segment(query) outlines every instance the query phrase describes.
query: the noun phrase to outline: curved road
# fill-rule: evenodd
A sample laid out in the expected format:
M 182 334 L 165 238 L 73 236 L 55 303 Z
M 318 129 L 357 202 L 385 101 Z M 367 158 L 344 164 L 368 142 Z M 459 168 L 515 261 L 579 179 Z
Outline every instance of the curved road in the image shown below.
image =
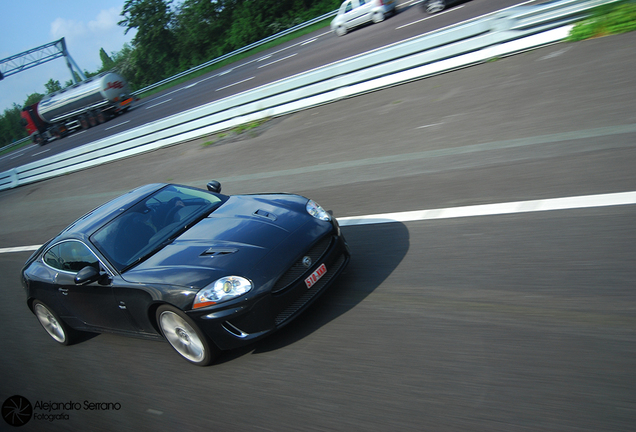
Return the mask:
M 398 5 L 399 13 L 379 24 L 364 26 L 340 38 L 332 34 L 327 27 L 299 39 L 260 53 L 256 56 L 243 60 L 159 93 L 143 99 L 133 110 L 104 124 L 85 131 L 79 131 L 58 142 L 54 141 L 42 147 L 33 145 L 0 158 L 0 172 L 112 135 L 242 92 L 297 74 L 417 36 L 447 26 L 515 5 L 539 3 L 535 1 L 503 0 L 472 0 L 460 4 L 437 15 L 427 16 L 418 3 L 403 1 Z
M 4 295 L 0 310 L 2 380 L 0 402 L 17 393 L 40 407 L 23 431 L 112 431 L 177 430 L 200 431 L 445 431 L 632 431 L 636 422 L 636 229 L 636 205 L 607 205 L 608 194 L 636 191 L 636 78 L 635 33 L 572 44 L 561 44 L 304 111 L 268 123 L 257 134 L 208 146 L 193 142 L 0 193 L 0 286 Z M 190 367 L 164 343 L 101 335 L 69 348 L 53 343 L 26 308 L 18 274 L 29 253 L 8 251 L 12 247 L 41 244 L 72 220 L 111 197 L 144 183 L 164 181 L 203 185 L 211 178 L 221 179 L 226 193 L 285 191 L 309 195 L 341 218 L 432 209 L 432 218 L 342 227 L 355 255 L 345 275 L 292 326 L 248 348 L 227 352 L 211 368 Z M 464 207 L 474 216 L 482 204 L 525 202 L 506 206 L 513 213 L 449 218 L 449 209 Z M 44 408 L 49 403 L 80 403 L 80 409 Z M 559 210 L 534 211 L 555 203 L 568 203 Z M 585 196 L 575 208 L 563 197 Z M 90 403 L 114 407 L 99 411 Z

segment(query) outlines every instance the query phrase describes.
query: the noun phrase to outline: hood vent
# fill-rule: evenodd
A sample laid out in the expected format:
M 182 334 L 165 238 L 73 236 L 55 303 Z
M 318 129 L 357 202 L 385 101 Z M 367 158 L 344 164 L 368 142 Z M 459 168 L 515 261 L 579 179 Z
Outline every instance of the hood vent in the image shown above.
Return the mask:
M 256 211 L 255 210 L 254 215 L 263 217 L 271 220 L 274 221 L 277 219 L 275 215 L 274 214 L 261 209 L 260 209 Z
M 200 255 L 201 256 L 217 257 L 218 256 L 226 255 L 238 252 L 238 249 L 233 248 L 229 248 L 211 247 Z

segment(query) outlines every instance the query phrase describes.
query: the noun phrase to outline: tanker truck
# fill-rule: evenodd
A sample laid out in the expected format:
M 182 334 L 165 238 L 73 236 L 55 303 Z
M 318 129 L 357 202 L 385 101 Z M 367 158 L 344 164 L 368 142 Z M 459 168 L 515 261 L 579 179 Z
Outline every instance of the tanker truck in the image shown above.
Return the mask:
M 38 103 L 24 107 L 21 112 L 22 122 L 35 144 L 43 145 L 53 139 L 60 139 L 72 131 L 80 128 L 85 130 L 91 127 L 105 122 L 114 116 L 122 113 L 129 109 L 135 99 L 131 94 L 129 86 L 126 80 L 118 74 L 113 72 L 106 72 L 46 96 Z

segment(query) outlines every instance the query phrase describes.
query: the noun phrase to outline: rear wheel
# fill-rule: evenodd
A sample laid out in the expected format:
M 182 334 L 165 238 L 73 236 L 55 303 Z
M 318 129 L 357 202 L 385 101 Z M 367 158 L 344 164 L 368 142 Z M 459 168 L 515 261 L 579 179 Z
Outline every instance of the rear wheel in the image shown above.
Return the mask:
M 210 364 L 216 356 L 218 349 L 205 335 L 191 319 L 182 311 L 170 305 L 162 305 L 157 309 L 156 316 L 161 332 L 174 349 L 183 357 L 190 362 L 199 366 L 206 366 Z
M 90 128 L 90 125 L 88 119 L 85 115 L 83 115 L 79 117 L 79 121 L 80 125 L 83 130 L 86 130 Z
M 423 5 L 425 10 L 428 14 L 432 14 L 440 12 L 445 9 L 445 1 L 443 0 L 424 0 Z
M 383 13 L 379 11 L 377 12 L 375 12 L 372 17 L 373 22 L 377 24 L 378 23 L 382 22 L 384 19 L 384 13 Z
M 59 318 L 57 314 L 45 304 L 39 300 L 35 300 L 33 304 L 33 310 L 38 320 L 46 332 L 57 342 L 63 345 L 69 345 L 73 343 L 78 336 L 79 332 L 71 328 Z
M 97 118 L 94 112 L 90 112 L 89 114 L 88 112 L 88 120 L 91 127 L 93 127 L 97 125 L 98 123 Z

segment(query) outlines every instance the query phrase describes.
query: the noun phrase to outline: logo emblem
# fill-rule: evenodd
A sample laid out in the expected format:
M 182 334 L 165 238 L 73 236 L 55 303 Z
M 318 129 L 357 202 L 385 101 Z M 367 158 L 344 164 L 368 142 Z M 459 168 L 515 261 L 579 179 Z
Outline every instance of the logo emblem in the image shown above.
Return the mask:
M 24 425 L 31 419 L 33 412 L 32 404 L 24 396 L 14 395 L 6 400 L 3 404 L 1 409 L 2 417 L 9 425 L 17 427 Z
M 308 256 L 304 256 L 302 260 L 302 264 L 307 268 L 309 268 L 312 264 L 312 259 Z

